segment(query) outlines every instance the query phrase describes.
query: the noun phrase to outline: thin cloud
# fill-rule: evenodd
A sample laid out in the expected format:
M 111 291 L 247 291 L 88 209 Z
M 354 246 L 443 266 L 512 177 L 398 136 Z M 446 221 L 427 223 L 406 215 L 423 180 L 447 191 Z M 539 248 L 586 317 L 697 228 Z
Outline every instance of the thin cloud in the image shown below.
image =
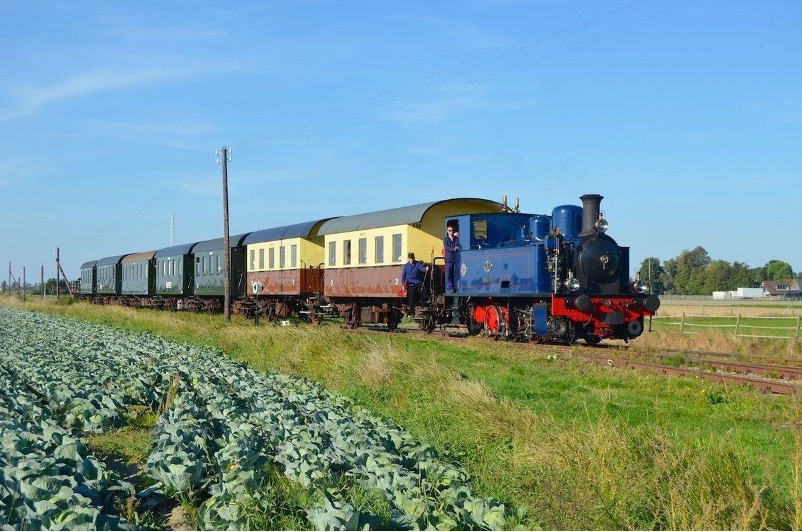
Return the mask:
M 82 98 L 96 94 L 128 90 L 175 83 L 205 77 L 211 77 L 243 68 L 244 65 L 228 62 L 221 67 L 210 68 L 211 61 L 206 60 L 196 63 L 191 62 L 180 65 L 151 66 L 138 69 L 129 67 L 99 68 L 85 72 L 48 84 L 18 84 L 9 90 L 12 98 L 17 103 L 0 110 L 0 122 L 36 113 L 43 108 L 64 101 Z

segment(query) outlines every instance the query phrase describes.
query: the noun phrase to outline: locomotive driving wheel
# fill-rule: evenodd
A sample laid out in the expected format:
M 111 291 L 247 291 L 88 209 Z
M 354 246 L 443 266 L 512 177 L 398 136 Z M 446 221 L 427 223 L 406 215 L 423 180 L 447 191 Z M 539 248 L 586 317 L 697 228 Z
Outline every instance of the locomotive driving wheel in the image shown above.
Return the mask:
M 502 335 L 505 333 L 506 327 L 503 311 L 498 305 L 490 305 L 485 308 L 484 319 L 484 326 L 488 333 L 495 335 Z
M 468 332 L 472 335 L 478 335 L 483 330 L 484 324 L 484 317 L 485 315 L 484 308 L 480 306 L 475 306 L 471 305 L 468 310 L 467 323 Z

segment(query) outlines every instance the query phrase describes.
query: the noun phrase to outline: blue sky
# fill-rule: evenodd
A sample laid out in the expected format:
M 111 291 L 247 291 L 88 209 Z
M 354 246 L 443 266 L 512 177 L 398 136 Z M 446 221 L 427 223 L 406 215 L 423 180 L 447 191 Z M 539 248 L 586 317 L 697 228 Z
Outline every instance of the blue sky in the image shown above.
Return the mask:
M 52 278 L 54 249 L 59 246 L 67 276 L 77 278 L 83 261 L 168 246 L 173 213 L 176 244 L 220 237 L 222 233 L 221 168 L 213 153 L 224 144 L 234 149 L 228 171 L 232 234 L 333 216 L 354 214 L 452 197 L 520 198 L 522 211 L 548 214 L 555 205 L 575 203 L 583 193 L 601 193 L 611 236 L 631 249 L 633 269 L 647 255 L 667 259 L 701 244 L 713 258 L 759 266 L 777 258 L 802 271 L 800 177 L 802 150 L 802 3 L 797 0 L 540 0 L 367 2 L 363 1 L 227 2 L 185 1 L 91 2 L 0 0 L 0 134 L 4 147 L 0 163 L 0 265 L 37 282 L 41 264 Z

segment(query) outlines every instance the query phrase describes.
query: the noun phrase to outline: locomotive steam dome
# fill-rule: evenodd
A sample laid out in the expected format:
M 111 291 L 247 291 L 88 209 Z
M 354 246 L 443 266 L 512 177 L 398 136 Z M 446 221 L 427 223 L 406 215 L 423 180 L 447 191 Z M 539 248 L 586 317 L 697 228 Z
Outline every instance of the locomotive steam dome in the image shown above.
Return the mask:
M 578 264 L 582 272 L 587 279 L 595 283 L 604 284 L 614 281 L 619 277 L 620 255 L 619 247 L 613 239 L 603 234 L 595 234 L 584 239 L 579 248 Z

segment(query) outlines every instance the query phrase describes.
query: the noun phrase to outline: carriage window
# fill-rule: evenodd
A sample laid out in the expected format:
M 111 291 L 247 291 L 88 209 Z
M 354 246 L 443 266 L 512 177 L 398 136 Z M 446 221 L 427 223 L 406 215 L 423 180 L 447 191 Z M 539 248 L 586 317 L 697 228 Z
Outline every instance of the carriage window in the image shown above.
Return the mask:
M 367 264 L 367 238 L 360 238 L 358 243 L 359 247 L 359 264 Z
M 252 249 L 250 252 L 250 269 L 255 271 L 256 267 L 256 260 L 255 262 L 256 254 L 256 250 Z
M 476 240 L 487 240 L 487 228 L 488 228 L 486 220 L 473 220 L 473 238 Z
M 335 266 L 336 264 L 336 242 L 329 242 L 329 260 L 328 262 L 329 266 Z
M 285 257 L 285 246 L 280 246 L 279 251 L 279 266 L 282 270 L 284 268 L 286 264 Z
M 291 254 L 290 263 L 290 267 L 295 268 L 298 266 L 298 246 L 298 244 L 291 245 L 291 249 L 290 256 Z
M 276 248 L 273 247 L 269 248 L 268 258 L 269 268 L 270 270 L 275 269 L 275 249 Z
M 265 252 L 264 248 L 260 248 L 259 251 L 259 270 L 264 270 L 265 260 Z
M 343 265 L 351 265 L 351 240 L 345 240 L 343 243 Z
M 377 236 L 374 241 L 375 251 L 375 264 L 382 264 L 384 261 L 383 255 L 384 247 L 383 240 L 383 236 Z
M 399 263 L 402 262 L 402 234 L 393 234 L 392 237 L 393 254 L 392 258 L 393 262 Z

